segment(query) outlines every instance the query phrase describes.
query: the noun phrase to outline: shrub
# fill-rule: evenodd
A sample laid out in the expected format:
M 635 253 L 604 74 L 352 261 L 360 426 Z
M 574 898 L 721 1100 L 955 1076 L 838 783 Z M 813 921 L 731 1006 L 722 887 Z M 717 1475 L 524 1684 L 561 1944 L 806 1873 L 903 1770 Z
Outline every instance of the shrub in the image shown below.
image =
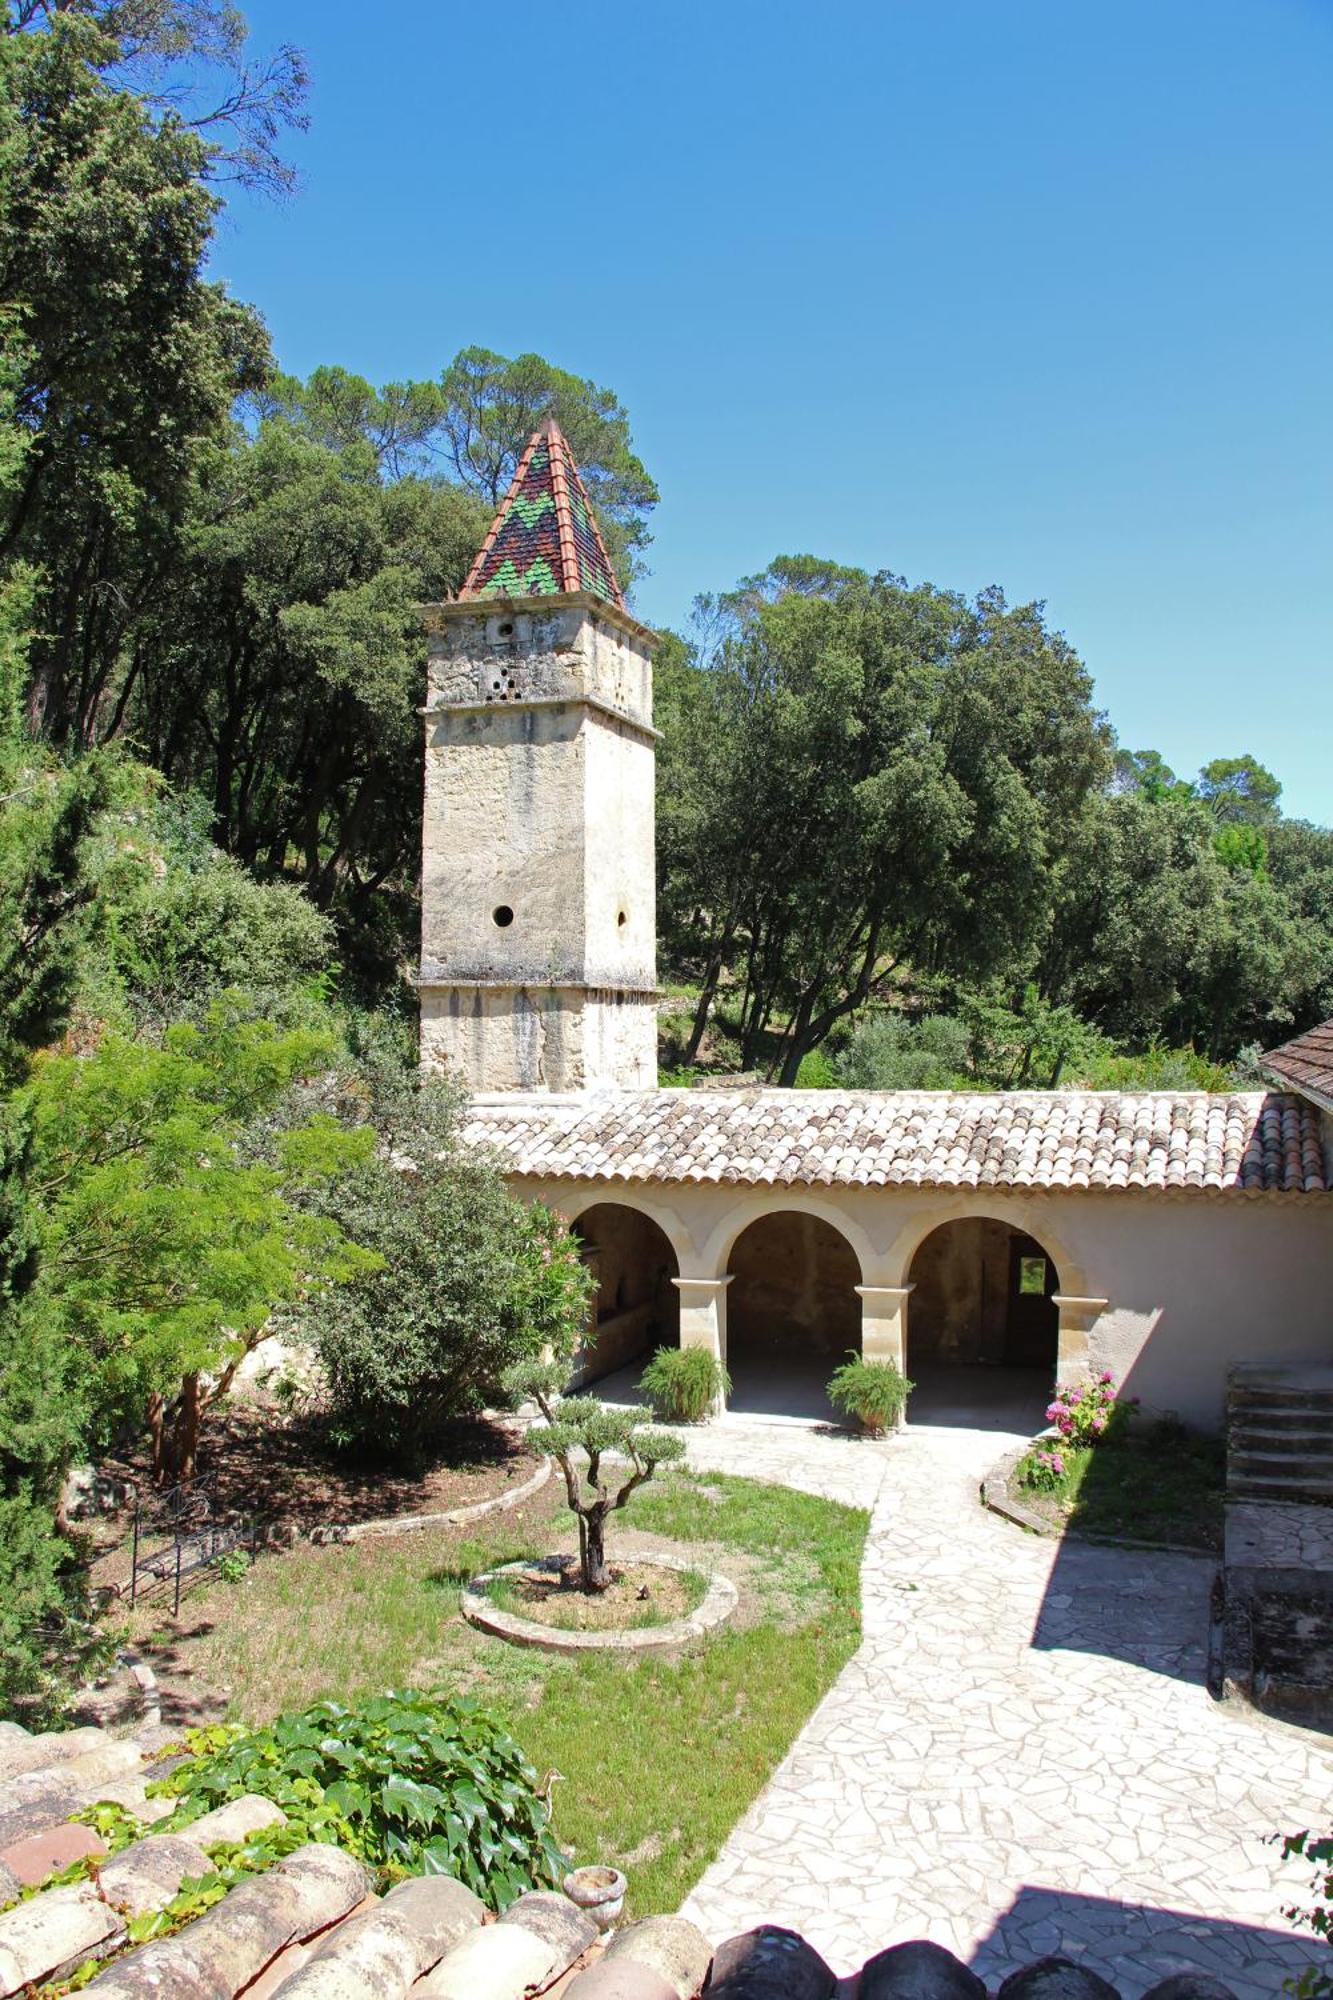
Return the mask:
M 853 1350 L 846 1361 L 836 1369 L 827 1386 L 827 1394 L 831 1403 L 846 1414 L 857 1416 L 867 1430 L 874 1435 L 897 1423 L 913 1386 L 894 1361 L 866 1361 Z
M 408 1462 L 420 1457 L 445 1423 L 495 1401 L 505 1369 L 546 1349 L 568 1357 L 586 1325 L 592 1280 L 576 1243 L 554 1213 L 517 1202 L 491 1164 L 459 1147 L 454 1134 L 459 1093 L 443 1082 L 395 1076 L 392 1066 L 375 1065 L 363 1083 L 382 1142 L 374 1157 L 327 1192 L 326 1205 L 353 1241 L 376 1255 L 377 1270 L 309 1299 L 287 1319 L 295 1336 L 313 1341 L 329 1384 L 331 1436 L 341 1445 Z
M 837 1065 L 824 1049 L 815 1049 L 806 1054 L 800 1062 L 795 1080 L 797 1088 L 812 1089 L 831 1089 L 839 1086 L 840 1078 Z
M 1032 1490 L 1053 1491 L 1058 1490 L 1067 1470 L 1067 1459 L 1060 1450 L 1039 1447 L 1026 1455 L 1017 1468 L 1019 1483 Z
M 651 1478 L 659 1466 L 682 1457 L 684 1442 L 670 1432 L 637 1422 L 633 1411 L 613 1409 L 590 1397 L 559 1397 L 564 1371 L 559 1364 L 537 1363 L 517 1366 L 506 1376 L 506 1387 L 515 1399 L 535 1398 L 546 1422 L 529 1431 L 530 1444 L 554 1456 L 564 1476 L 568 1505 L 578 1521 L 582 1586 L 587 1592 L 603 1592 L 611 1581 L 605 1558 L 605 1527 L 608 1516 L 626 1505 L 635 1490 Z M 613 1493 L 603 1476 L 603 1458 L 609 1456 L 629 1462 L 629 1474 Z
M 926 1016 L 914 1022 L 902 1014 L 883 1012 L 869 1017 L 858 1026 L 836 1062 L 837 1082 L 846 1088 L 898 1090 L 975 1089 L 977 1079 L 971 1074 L 969 1032 L 963 1022 L 948 1015 Z
M 82 1573 L 71 1567 L 72 1550 L 57 1530 L 52 1510 L 23 1486 L 10 1493 L 0 1493 L 0 1717 L 19 1714 L 28 1727 L 59 1718 L 65 1673 L 77 1673 L 80 1651 L 76 1638 L 88 1630 L 78 1616 L 85 1610 Z
M 1312 1931 L 1327 1946 L 1333 1943 L 1333 1837 L 1315 1834 L 1308 1829 L 1282 1839 L 1282 1860 L 1298 1858 L 1307 1862 L 1312 1870 L 1311 1889 L 1316 1899 L 1310 1907 L 1288 1906 L 1283 1911 L 1289 1920 Z M 1333 1993 L 1333 1971 L 1325 1960 L 1319 1965 L 1309 1965 L 1299 1976 L 1284 1981 L 1282 1990 L 1294 2000 L 1324 2000 Z
M 502 1910 L 527 1890 L 553 1885 L 568 1865 L 551 1832 L 549 1808 L 536 1790 L 536 1774 L 498 1719 L 470 1698 L 393 1691 L 350 1707 L 328 1700 L 259 1728 L 226 1725 L 190 1732 L 191 1756 L 164 1780 L 164 1790 L 185 1802 L 168 1823 L 176 1831 L 215 1806 L 251 1792 L 270 1799 L 304 1827 L 307 1838 L 337 1843 L 374 1867 L 398 1874 L 445 1874 L 461 1881 L 493 1908 Z
M 647 1396 L 656 1415 L 664 1421 L 697 1422 L 707 1417 L 719 1401 L 731 1393 L 731 1381 L 724 1367 L 707 1349 L 700 1347 L 680 1349 L 662 1347 L 656 1351 L 640 1378 L 640 1386 Z
M 1054 1424 L 1063 1439 L 1072 1446 L 1086 1447 L 1115 1442 L 1123 1438 L 1139 1399 L 1120 1400 L 1116 1397 L 1114 1375 L 1109 1371 L 1104 1371 L 1075 1390 L 1060 1389 L 1046 1411 L 1047 1421 Z

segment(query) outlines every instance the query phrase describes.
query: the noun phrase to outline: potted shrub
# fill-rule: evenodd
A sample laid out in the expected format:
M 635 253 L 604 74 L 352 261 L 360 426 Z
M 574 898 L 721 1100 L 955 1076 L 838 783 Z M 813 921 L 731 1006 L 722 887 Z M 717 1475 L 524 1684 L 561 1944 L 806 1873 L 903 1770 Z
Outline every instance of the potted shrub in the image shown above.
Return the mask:
M 827 1386 L 827 1393 L 831 1403 L 846 1415 L 856 1417 L 868 1435 L 877 1436 L 897 1425 L 913 1385 L 893 1361 L 867 1360 L 851 1350 L 847 1360 L 836 1369 Z
M 693 1347 L 682 1349 L 662 1347 L 656 1350 L 640 1379 L 640 1385 L 658 1418 L 670 1422 L 698 1422 L 706 1419 L 731 1390 L 730 1378 L 718 1360 L 705 1348 Z

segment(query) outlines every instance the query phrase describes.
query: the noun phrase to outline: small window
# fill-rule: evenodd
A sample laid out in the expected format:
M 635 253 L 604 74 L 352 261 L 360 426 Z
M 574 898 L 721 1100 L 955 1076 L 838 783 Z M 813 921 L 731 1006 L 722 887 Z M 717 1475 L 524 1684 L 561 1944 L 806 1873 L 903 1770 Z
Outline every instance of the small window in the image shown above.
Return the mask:
M 1039 1256 L 1024 1256 L 1019 1259 L 1019 1295 L 1045 1297 L 1047 1283 L 1047 1259 Z
M 506 928 L 513 924 L 514 914 L 512 907 L 505 905 L 499 905 L 493 912 L 493 920 L 497 927 Z
M 625 910 L 621 909 L 618 914 L 617 922 L 619 927 L 624 927 L 627 922 L 627 914 Z

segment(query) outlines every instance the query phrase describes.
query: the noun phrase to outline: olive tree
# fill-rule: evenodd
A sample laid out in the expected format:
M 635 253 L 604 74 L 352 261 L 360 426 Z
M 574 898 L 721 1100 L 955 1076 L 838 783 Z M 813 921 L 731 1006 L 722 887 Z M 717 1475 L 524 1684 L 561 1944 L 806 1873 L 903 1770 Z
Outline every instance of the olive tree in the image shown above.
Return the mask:
M 582 1589 L 591 1593 L 605 1591 L 611 1580 L 604 1553 L 607 1517 L 625 1507 L 634 1492 L 662 1466 L 683 1457 L 684 1443 L 676 1434 L 639 1420 L 632 1411 L 611 1408 L 590 1396 L 561 1397 L 560 1390 L 567 1374 L 559 1362 L 518 1365 L 507 1373 L 504 1386 L 516 1400 L 535 1399 L 544 1420 L 529 1433 L 530 1444 L 556 1458 L 564 1478 L 568 1505 L 578 1521 Z M 615 1474 L 608 1478 L 606 1460 L 615 1462 Z

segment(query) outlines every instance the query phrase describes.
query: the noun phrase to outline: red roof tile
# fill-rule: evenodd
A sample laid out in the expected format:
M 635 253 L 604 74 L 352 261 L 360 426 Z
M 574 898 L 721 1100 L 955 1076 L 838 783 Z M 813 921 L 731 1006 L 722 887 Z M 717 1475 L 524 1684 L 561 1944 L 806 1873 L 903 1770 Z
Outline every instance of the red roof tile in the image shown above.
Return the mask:
M 1290 1041 L 1261 1058 L 1263 1069 L 1298 1091 L 1308 1092 L 1327 1105 L 1333 1106 L 1333 1020 L 1329 1020 Z

